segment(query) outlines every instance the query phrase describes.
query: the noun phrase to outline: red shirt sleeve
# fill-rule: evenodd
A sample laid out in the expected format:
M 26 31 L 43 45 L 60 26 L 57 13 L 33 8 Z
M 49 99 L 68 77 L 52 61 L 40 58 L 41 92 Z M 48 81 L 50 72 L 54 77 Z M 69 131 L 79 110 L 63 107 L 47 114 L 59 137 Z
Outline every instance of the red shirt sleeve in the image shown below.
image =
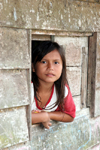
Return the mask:
M 68 89 L 68 94 L 64 99 L 64 106 L 63 111 L 59 105 L 58 108 L 57 107 L 56 111 L 61 111 L 73 117 L 74 119 L 76 115 L 76 107 L 72 97 L 72 95 L 68 86 L 69 85 L 65 85 Z

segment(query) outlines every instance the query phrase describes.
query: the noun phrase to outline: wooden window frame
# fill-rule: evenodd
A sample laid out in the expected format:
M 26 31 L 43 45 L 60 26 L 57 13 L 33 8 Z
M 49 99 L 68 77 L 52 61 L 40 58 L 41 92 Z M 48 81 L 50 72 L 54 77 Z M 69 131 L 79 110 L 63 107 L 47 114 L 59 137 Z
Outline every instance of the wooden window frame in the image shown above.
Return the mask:
M 94 79 L 95 70 L 93 72 L 93 70 L 90 64 L 91 59 L 90 61 L 91 54 L 92 56 L 95 61 L 95 55 L 94 57 L 91 53 L 91 50 L 90 50 L 92 47 L 92 53 L 94 53 L 96 46 L 96 33 L 94 33 L 94 34 L 90 32 L 84 33 L 71 32 L 61 31 L 55 31 L 47 30 L 49 31 L 37 30 L 32 30 L 31 33 L 31 41 L 34 40 L 40 41 L 49 40 L 54 41 L 54 37 L 58 35 L 58 36 L 75 37 L 88 37 L 89 42 L 87 43 L 89 44 L 88 47 L 88 55 L 84 47 L 82 49 L 82 70 L 83 74 L 81 80 L 82 85 L 81 88 L 81 106 L 79 107 L 83 108 L 90 107 L 90 113 L 92 118 L 94 115 L 94 101 L 95 103 L 94 99 L 95 91 L 93 94 L 92 100 L 90 95 L 92 91 L 93 91 L 95 87 L 94 88 L 95 77 Z M 90 77 L 90 73 L 92 70 L 91 79 L 93 78 L 93 83 L 94 84 L 90 83 L 91 81 L 89 79 Z M 29 110 L 30 108 L 30 117 L 31 115 L 31 104 L 29 108 L 27 109 Z M 31 127 L 32 129 L 32 125 L 30 123 L 30 129 Z M 93 65 L 95 69 L 95 67 L 95 62 Z M 87 78 L 86 80 L 86 73 L 88 77 Z M 30 134 L 30 140 L 31 138 L 31 133 Z M 31 122 L 31 116 L 30 118 L 30 122 Z M 31 130 L 31 129 L 28 131 L 31 132 Z M 87 65 L 87 61 L 88 61 L 88 65 Z M 85 83 L 85 84 L 82 83 L 86 82 Z M 86 101 L 83 100 L 86 99 Z M 86 68 L 86 64 L 87 66 Z M 85 68 L 87 69 L 84 69 Z

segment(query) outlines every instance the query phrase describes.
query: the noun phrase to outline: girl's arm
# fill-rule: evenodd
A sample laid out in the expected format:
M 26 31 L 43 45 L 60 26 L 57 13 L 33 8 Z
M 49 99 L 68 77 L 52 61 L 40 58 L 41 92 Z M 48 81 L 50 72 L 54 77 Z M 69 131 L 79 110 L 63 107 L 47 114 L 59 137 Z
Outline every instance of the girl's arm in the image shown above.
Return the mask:
M 59 111 L 54 111 L 56 112 L 50 112 L 48 113 L 51 120 L 53 120 L 63 122 L 71 122 L 75 119 L 74 118 L 67 114 L 63 112 Z
M 50 120 L 52 120 L 64 122 L 71 122 L 75 119 L 74 118 L 67 114 L 60 111 L 50 112 L 46 113 L 48 112 L 41 111 L 43 112 L 36 113 L 32 113 L 32 124 L 38 123 L 42 123 L 45 128 L 49 129 L 49 128 L 52 124 L 51 125 Z
M 38 123 L 42 123 L 45 128 L 49 129 L 49 126 L 51 126 L 49 114 L 46 112 L 42 112 L 44 111 L 37 113 L 33 113 L 31 114 L 32 120 L 32 124 Z

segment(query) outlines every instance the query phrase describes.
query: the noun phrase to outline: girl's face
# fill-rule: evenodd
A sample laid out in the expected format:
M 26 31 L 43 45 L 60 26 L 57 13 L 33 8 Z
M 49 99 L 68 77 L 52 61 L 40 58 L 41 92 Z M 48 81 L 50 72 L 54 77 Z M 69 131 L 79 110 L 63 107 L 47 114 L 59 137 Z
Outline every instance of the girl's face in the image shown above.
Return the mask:
M 42 60 L 37 62 L 35 66 L 35 70 L 33 67 L 33 72 L 35 72 L 38 77 L 39 83 L 53 83 L 60 78 L 62 71 L 62 60 L 60 55 L 58 51 L 56 49 L 52 51 L 44 56 Z

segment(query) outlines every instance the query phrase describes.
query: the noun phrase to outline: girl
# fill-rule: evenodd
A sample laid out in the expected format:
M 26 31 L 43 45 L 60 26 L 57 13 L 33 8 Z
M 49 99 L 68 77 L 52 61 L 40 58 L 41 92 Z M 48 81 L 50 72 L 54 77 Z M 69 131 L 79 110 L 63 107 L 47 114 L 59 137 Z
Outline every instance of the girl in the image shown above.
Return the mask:
M 68 85 L 66 77 L 66 66 L 65 55 L 63 49 L 55 42 L 47 41 L 43 41 L 38 47 L 33 50 L 32 59 L 33 59 L 32 64 L 33 72 L 32 81 L 33 79 L 32 88 L 33 93 L 32 100 L 33 98 L 32 107 L 32 124 L 38 123 L 42 123 L 43 124 L 45 128 L 49 129 L 49 126 L 51 126 L 50 120 L 54 120 L 64 122 L 71 122 L 74 120 L 76 108 L 69 88 Z M 34 90 L 33 88 L 34 86 Z

